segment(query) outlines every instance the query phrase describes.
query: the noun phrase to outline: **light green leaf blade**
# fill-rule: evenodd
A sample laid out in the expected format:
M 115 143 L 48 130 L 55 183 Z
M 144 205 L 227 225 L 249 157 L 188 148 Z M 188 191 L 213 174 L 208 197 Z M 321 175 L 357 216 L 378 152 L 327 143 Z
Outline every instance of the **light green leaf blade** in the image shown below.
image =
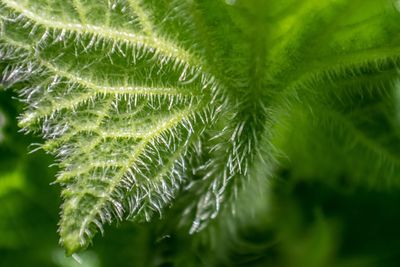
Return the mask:
M 57 155 L 61 169 L 56 181 L 64 186 L 62 195 L 64 199 L 60 228 L 61 242 L 70 254 L 86 246 L 96 232 L 115 217 L 121 220 L 126 217 L 149 220 L 154 212 L 161 214 L 162 208 L 171 202 L 184 179 L 185 156 L 193 140 L 212 114 L 207 102 L 211 86 L 210 77 L 203 73 L 194 56 L 153 32 L 147 14 L 136 1 L 110 4 L 93 1 L 72 1 L 62 5 L 57 1 L 3 1 L 1 43 L 4 59 L 12 62 L 4 73 L 3 83 L 7 85 L 29 79 L 29 85 L 20 92 L 30 106 L 20 119 L 20 125 L 28 131 L 40 131 L 47 140 L 43 148 Z M 108 25 L 91 14 L 100 14 L 100 10 L 106 11 L 106 16 L 115 17 Z

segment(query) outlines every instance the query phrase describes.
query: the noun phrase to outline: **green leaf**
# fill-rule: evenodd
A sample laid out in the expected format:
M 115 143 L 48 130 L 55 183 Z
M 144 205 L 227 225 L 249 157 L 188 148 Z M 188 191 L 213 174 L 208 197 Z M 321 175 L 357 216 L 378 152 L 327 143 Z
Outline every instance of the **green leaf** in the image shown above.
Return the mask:
M 211 109 L 206 105 L 210 88 L 209 77 L 195 64 L 196 58 L 172 43 L 152 32 L 145 13 L 138 4 L 133 1 L 127 6 L 116 3 L 116 6 L 99 5 L 92 8 L 104 8 L 113 16 L 127 8 L 131 9 L 121 21 L 119 26 L 102 25 L 86 16 L 83 6 L 76 0 L 59 10 L 56 2 L 41 5 L 29 2 L 4 2 L 3 14 L 8 18 L 3 20 L 2 46 L 5 56 L 15 61 L 14 65 L 10 64 L 3 78 L 6 84 L 30 79 L 29 85 L 20 92 L 30 105 L 21 118 L 20 125 L 29 131 L 40 131 L 47 140 L 43 148 L 56 154 L 60 162 L 61 171 L 56 181 L 65 187 L 62 193 L 64 200 L 60 229 L 61 241 L 70 253 L 85 246 L 98 228 L 102 231 L 102 225 L 116 217 L 120 219 L 126 216 L 150 219 L 152 213 L 159 212 L 175 195 L 183 179 L 184 157 L 193 139 L 212 114 Z M 137 28 L 143 27 L 142 33 L 136 33 L 125 28 L 124 24 L 129 23 L 136 18 Z M 64 12 L 59 20 L 50 19 L 58 12 Z M 158 73 L 157 79 L 151 79 L 151 72 Z M 133 191 L 132 195 L 126 197 L 125 191 Z M 75 11 L 80 15 L 75 20 Z
M 315 111 L 317 135 L 323 135 L 322 127 L 340 129 L 344 140 L 353 140 L 389 165 L 397 167 L 398 150 L 387 152 L 386 145 L 398 141 L 396 126 L 390 123 L 390 141 L 384 140 L 385 132 L 363 134 L 381 119 L 379 113 L 392 118 L 393 106 L 388 107 L 393 91 L 400 51 L 399 22 L 400 16 L 392 1 L 331 0 L 279 1 L 246 0 L 228 1 L 217 0 L 159 1 L 117 0 L 109 1 L 87 0 L 0 0 L 0 53 L 2 76 L 1 85 L 18 90 L 27 107 L 19 122 L 26 132 L 40 132 L 46 141 L 42 148 L 56 155 L 60 171 L 56 181 L 63 186 L 64 201 L 60 226 L 61 242 L 70 254 L 86 247 L 98 230 L 102 231 L 104 223 L 126 218 L 150 220 L 153 214 L 161 212 L 179 194 L 189 200 L 182 215 L 182 221 L 192 221 L 191 232 L 199 231 L 225 207 L 237 213 L 235 201 L 242 194 L 249 195 L 249 184 L 274 168 L 278 148 L 289 155 L 292 148 L 284 145 L 291 138 L 281 125 L 284 114 L 292 114 L 296 125 L 296 111 Z M 365 121 L 366 115 L 360 115 L 368 104 L 363 97 L 368 94 L 380 100 L 385 108 L 371 111 L 378 118 Z M 307 124 L 298 130 L 307 133 L 311 127 Z

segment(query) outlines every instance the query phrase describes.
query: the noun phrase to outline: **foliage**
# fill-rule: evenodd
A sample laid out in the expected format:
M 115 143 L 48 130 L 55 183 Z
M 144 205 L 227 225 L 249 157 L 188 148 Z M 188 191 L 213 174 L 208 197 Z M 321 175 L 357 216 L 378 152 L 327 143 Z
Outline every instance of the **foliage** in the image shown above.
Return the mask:
M 53 177 L 55 169 L 35 168 L 31 161 L 51 161 L 41 150 L 54 155 L 58 170 L 56 183 L 61 185 L 63 202 L 59 227 L 60 241 L 69 255 L 87 248 L 98 231 L 103 233 L 105 224 L 126 219 L 138 222 L 160 217 L 147 225 L 123 223 L 129 232 L 138 235 L 132 241 L 155 255 L 135 253 L 130 260 L 144 266 L 171 264 L 178 266 L 218 265 L 238 257 L 243 261 L 236 264 L 299 266 L 375 266 L 367 257 L 336 262 L 340 241 L 337 236 L 344 224 L 354 225 L 353 219 L 345 204 L 382 197 L 385 205 L 395 201 L 400 179 L 400 86 L 397 67 L 400 58 L 399 13 L 396 2 L 385 0 L 266 1 L 258 0 L 149 1 L 126 0 L 99 1 L 95 0 L 0 0 L 0 56 L 1 86 L 6 88 L 0 121 L 2 149 L 1 166 L 7 166 L 0 176 L 0 198 L 6 199 L 12 213 L 24 217 L 27 207 L 22 197 L 8 197 L 11 191 L 36 199 L 32 176 Z M 21 247 L 21 241 L 6 223 L 10 221 L 6 211 L 4 229 L 8 236 L 0 241 L 2 247 Z M 14 121 L 20 111 L 19 125 L 28 136 L 17 135 Z M 16 92 L 24 107 L 10 103 L 12 91 Z M 34 143 L 35 156 L 26 156 L 25 149 L 29 143 Z M 97 265 L 98 259 L 89 250 L 88 265 Z M 169 251 L 168 246 L 178 249 L 185 243 L 190 244 L 187 251 Z M 338 199 L 339 208 L 328 208 L 331 198 Z M 33 140 L 29 133 L 39 133 L 45 141 Z M 67 264 L 55 251 L 55 263 Z M 342 211 L 342 219 L 334 218 L 337 210 Z M 306 255 L 316 248 L 315 257 Z M 47 205 L 44 195 L 39 205 Z M 19 228 L 28 229 L 33 226 L 25 224 Z M 163 244 L 152 248 L 155 240 Z M 257 233 L 262 241 L 257 246 Z

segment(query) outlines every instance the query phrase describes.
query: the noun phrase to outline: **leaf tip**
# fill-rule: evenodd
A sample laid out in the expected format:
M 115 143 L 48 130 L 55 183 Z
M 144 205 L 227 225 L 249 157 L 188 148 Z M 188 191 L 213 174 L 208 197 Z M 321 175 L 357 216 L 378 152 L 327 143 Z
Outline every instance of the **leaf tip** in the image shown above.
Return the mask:
M 79 235 L 78 235 L 74 233 L 70 233 L 63 236 L 60 239 L 60 245 L 64 247 L 66 255 L 69 256 L 73 256 L 75 253 L 80 251 L 84 249 L 86 246 L 81 244 L 80 240 Z

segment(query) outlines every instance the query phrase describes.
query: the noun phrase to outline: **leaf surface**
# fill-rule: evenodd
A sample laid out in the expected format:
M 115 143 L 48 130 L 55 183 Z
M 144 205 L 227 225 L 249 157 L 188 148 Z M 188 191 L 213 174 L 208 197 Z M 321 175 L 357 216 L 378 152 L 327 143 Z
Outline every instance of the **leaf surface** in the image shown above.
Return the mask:
M 56 181 L 63 186 L 64 201 L 60 226 L 61 242 L 70 254 L 88 245 L 95 233 L 114 218 L 150 219 L 154 213 L 160 213 L 180 193 L 190 198 L 182 217 L 192 221 L 192 233 L 200 230 L 227 205 L 236 213 L 234 201 L 259 172 L 258 168 L 273 170 L 278 149 L 291 155 L 290 136 L 281 126 L 283 114 L 289 114 L 289 128 L 306 134 L 311 127 L 306 123 L 297 128 L 296 109 L 314 119 L 318 133 L 322 128 L 340 132 L 343 139 L 355 143 L 389 165 L 398 168 L 399 151 L 387 147 L 398 140 L 398 126 L 390 122 L 397 105 L 387 105 L 394 94 L 400 50 L 399 15 L 395 3 L 388 1 L 335 0 L 235 1 L 206 0 L 202 1 L 74 0 L 0 0 L 0 32 L 1 86 L 17 89 L 28 107 L 20 119 L 20 125 L 28 132 L 40 132 L 46 141 L 42 147 L 56 156 L 60 171 Z M 384 118 L 391 133 L 372 133 L 373 126 Z M 367 121 L 364 109 L 377 117 Z

